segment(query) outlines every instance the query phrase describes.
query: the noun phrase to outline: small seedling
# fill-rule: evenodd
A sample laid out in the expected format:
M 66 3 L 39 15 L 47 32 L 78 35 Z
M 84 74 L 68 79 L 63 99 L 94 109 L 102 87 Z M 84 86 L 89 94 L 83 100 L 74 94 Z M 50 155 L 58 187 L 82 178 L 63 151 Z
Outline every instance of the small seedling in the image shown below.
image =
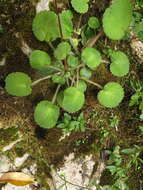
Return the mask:
M 118 129 L 119 123 L 119 119 L 117 115 L 112 114 L 110 118 L 110 127 L 113 128 Z
M 85 127 L 86 121 L 85 121 L 83 113 L 79 113 L 81 114 L 77 117 L 71 117 L 69 114 L 65 113 L 63 117 L 61 122 L 57 125 L 57 127 L 62 129 L 63 133 L 65 134 L 69 133 L 73 131 L 79 131 L 83 132 L 85 131 Z
M 141 112 L 140 116 L 140 120 L 143 120 L 143 87 L 142 82 L 138 81 L 130 81 L 131 86 L 134 91 L 134 93 L 131 97 L 130 99 L 129 106 L 139 105 L 139 109 Z
M 128 177 L 127 172 L 128 174 L 128 170 L 132 167 L 136 167 L 135 168 L 136 171 L 140 169 L 141 169 L 141 164 L 142 166 L 143 161 L 140 157 L 142 151 L 142 147 L 140 147 L 136 145 L 132 148 L 121 149 L 121 147 L 117 145 L 114 149 L 113 151 L 107 151 L 109 155 L 108 166 L 106 166 L 106 170 L 107 168 L 111 173 L 111 174 L 114 178 L 114 183 L 113 185 L 103 186 L 105 187 L 109 187 L 107 188 L 115 190 L 118 189 L 122 189 L 122 188 L 126 190 L 130 190 L 130 189 L 127 183 Z M 125 160 L 128 159 L 128 160 L 129 161 L 124 163 L 124 159 Z

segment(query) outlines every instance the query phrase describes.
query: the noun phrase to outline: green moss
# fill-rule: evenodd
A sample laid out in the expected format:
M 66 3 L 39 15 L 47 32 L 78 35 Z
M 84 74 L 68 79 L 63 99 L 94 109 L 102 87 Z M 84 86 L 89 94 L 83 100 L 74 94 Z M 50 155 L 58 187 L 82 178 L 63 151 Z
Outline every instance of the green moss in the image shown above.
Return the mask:
M 0 130 L 0 139 L 1 137 L 0 142 L 0 146 L 1 148 L 5 146 L 10 144 L 12 142 L 18 139 L 19 135 L 18 134 L 19 128 L 17 127 L 9 127 L 11 128 L 1 129 Z

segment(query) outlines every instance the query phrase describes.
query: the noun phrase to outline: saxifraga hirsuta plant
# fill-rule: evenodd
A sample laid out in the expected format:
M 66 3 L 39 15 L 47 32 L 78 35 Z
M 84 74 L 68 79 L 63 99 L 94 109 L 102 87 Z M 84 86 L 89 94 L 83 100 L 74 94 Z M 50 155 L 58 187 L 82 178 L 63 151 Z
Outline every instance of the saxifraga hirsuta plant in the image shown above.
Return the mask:
M 44 100 L 38 103 L 34 112 L 34 119 L 39 126 L 45 128 L 53 128 L 57 123 L 60 113 L 60 108 L 69 113 L 73 113 L 79 111 L 83 106 L 85 102 L 85 93 L 87 86 L 87 82 L 99 88 L 97 96 L 99 103 L 108 108 L 113 108 L 119 105 L 124 96 L 124 89 L 118 82 L 109 82 L 103 87 L 99 84 L 90 80 L 93 71 L 103 62 L 101 53 L 93 47 L 98 39 L 105 34 L 110 40 L 119 40 L 123 38 L 130 24 L 132 16 L 132 5 L 130 0 L 115 0 L 111 3 L 110 7 L 106 9 L 101 24 L 98 18 L 93 16 L 89 18 L 86 25 L 80 28 L 80 24 L 73 26 L 74 13 L 69 10 L 64 10 L 59 13 L 57 7 L 57 1 L 54 0 L 55 6 L 55 12 L 50 10 L 48 11 L 42 11 L 35 16 L 32 26 L 33 32 L 36 38 L 40 41 L 48 42 L 53 51 L 51 58 L 47 52 L 40 50 L 34 50 L 29 57 L 29 62 L 32 68 L 37 70 L 44 75 L 44 76 L 36 81 L 32 82 L 30 77 L 26 73 L 18 72 L 10 73 L 5 80 L 6 83 L 5 88 L 8 93 L 15 96 L 26 96 L 30 95 L 34 86 L 44 80 L 50 79 L 54 83 L 58 85 L 52 100 Z M 129 72 L 129 61 L 127 56 L 122 51 L 109 50 L 108 55 L 111 61 L 110 68 L 111 73 L 117 77 L 121 77 L 125 75 Z M 80 14 L 80 22 L 82 18 L 82 15 L 88 11 L 89 5 L 89 0 L 71 0 L 70 4 L 76 13 Z M 62 41 L 55 47 L 51 43 L 57 39 Z M 72 37 L 74 32 L 76 33 L 77 39 Z M 82 38 L 81 43 L 79 48 L 79 39 Z

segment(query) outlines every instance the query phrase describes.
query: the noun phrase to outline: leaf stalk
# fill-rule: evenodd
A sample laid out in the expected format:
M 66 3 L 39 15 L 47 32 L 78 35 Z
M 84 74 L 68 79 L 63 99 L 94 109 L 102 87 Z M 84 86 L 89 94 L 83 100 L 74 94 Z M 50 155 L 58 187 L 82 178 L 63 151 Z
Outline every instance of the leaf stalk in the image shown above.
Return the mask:
M 83 80 L 88 83 L 92 84 L 97 87 L 101 89 L 103 89 L 103 87 L 99 84 L 92 81 L 88 79 L 86 79 L 82 77 L 79 78 L 82 80 Z
M 60 31 L 61 39 L 63 39 L 62 27 L 60 19 L 60 16 L 58 11 L 57 0 L 55 0 L 55 5 L 56 11 L 58 18 L 59 29 Z
M 52 102 L 54 104 L 56 100 L 57 95 L 60 89 L 61 85 L 59 84 L 56 89 L 55 93 L 53 97 Z
M 98 34 L 87 42 L 86 47 L 93 47 L 96 42 L 97 42 L 100 37 L 104 35 L 104 32 L 102 31 L 101 30 Z
M 31 84 L 31 87 L 35 86 L 39 83 L 45 80 L 49 79 L 54 75 L 48 75 L 48 76 L 38 79 Z M 58 73 L 55 74 L 57 75 L 62 74 L 60 73 L 62 72 L 58 72 Z

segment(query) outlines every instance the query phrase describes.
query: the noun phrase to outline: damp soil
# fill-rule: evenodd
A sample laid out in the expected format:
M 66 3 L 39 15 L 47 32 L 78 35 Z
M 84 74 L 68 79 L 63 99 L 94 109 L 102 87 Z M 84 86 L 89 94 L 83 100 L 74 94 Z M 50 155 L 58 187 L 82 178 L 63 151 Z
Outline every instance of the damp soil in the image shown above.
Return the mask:
M 125 88 L 125 98 L 118 108 L 108 110 L 97 103 L 96 94 L 98 90 L 94 87 L 89 85 L 86 95 L 86 102 L 83 111 L 87 124 L 85 132 L 74 132 L 60 141 L 62 130 L 55 128 L 49 130 L 45 130 L 36 125 L 33 119 L 33 112 L 34 108 L 39 101 L 45 99 L 51 99 L 54 93 L 55 87 L 50 84 L 50 82 L 44 81 L 35 86 L 32 94 L 27 97 L 14 97 L 6 93 L 4 89 L 4 80 L 8 73 L 18 71 L 28 73 L 34 81 L 38 75 L 29 65 L 27 56 L 21 51 L 21 43 L 23 39 L 32 49 L 50 50 L 50 47 L 46 43 L 42 43 L 35 39 L 31 27 L 32 21 L 35 15 L 35 5 L 36 1 L 28 0 L 21 1 L 17 0 L 1 0 L 0 5 L 0 24 L 2 25 L 4 32 L 0 34 L 0 59 L 6 58 L 6 62 L 4 66 L 0 66 L 0 146 L 0 150 L 11 142 L 15 140 L 21 135 L 23 140 L 13 147 L 9 153 L 9 157 L 13 160 L 15 156 L 21 156 L 27 152 L 31 155 L 26 163 L 29 166 L 33 161 L 38 163 L 38 171 L 42 174 L 48 175 L 47 167 L 46 163 L 59 167 L 64 163 L 64 157 L 69 155 L 71 152 L 75 152 L 76 157 L 93 153 L 96 162 L 98 157 L 99 152 L 105 149 L 112 149 L 116 145 L 125 148 L 131 148 L 135 145 L 143 146 L 143 140 L 137 127 L 142 124 L 139 119 L 139 111 L 137 106 L 131 107 L 128 106 L 129 100 L 133 92 L 129 84 L 130 79 L 139 80 L 143 80 L 142 75 L 142 66 L 140 62 L 132 52 L 129 43 L 122 41 L 115 44 L 107 41 L 103 38 L 100 44 L 98 44 L 98 48 L 102 51 L 102 46 L 115 47 L 124 50 L 129 56 L 132 63 L 131 66 L 131 74 L 121 79 L 112 76 L 109 71 L 108 65 L 102 63 L 101 65 L 94 74 L 92 79 L 101 84 L 102 85 L 110 81 L 119 81 Z M 143 178 L 143 171 L 135 172 L 133 168 L 129 174 L 130 178 L 129 183 L 134 190 L 139 190 L 139 179 Z M 112 115 L 116 115 L 119 120 L 118 131 L 110 127 L 110 119 Z M 105 171 L 103 174 L 101 184 L 108 184 L 110 180 L 112 184 L 112 178 L 109 172 Z M 99 13 L 100 15 L 110 1 L 101 1 L 100 7 L 98 7 Z M 103 135 L 103 128 L 111 134 L 104 138 Z M 94 15 L 93 6 L 91 6 L 90 16 Z M 86 18 L 82 22 L 86 22 Z

